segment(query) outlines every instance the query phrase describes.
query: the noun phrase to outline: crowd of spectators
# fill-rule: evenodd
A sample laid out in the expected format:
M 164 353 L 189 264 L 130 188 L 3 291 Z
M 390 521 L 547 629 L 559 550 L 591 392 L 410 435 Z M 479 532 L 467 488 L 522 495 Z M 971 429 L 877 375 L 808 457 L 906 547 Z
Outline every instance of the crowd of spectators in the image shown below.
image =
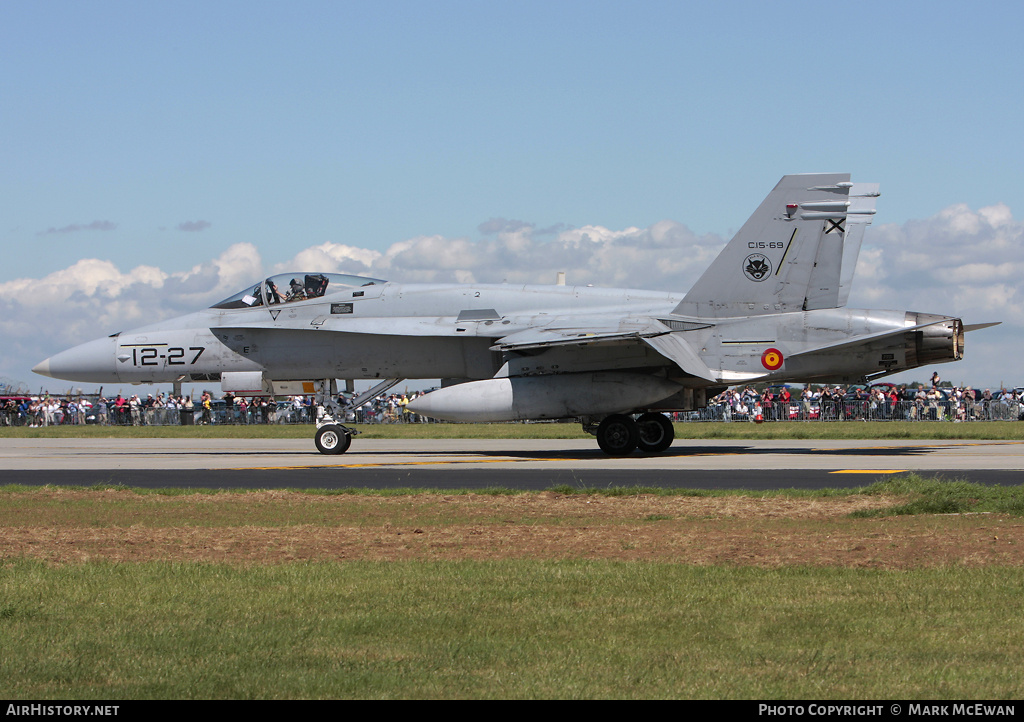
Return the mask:
M 727 421 L 850 420 L 972 421 L 979 420 L 1024 420 L 1024 388 L 992 390 L 949 386 L 899 386 L 889 383 L 880 383 L 870 386 L 856 385 L 851 387 L 810 385 L 801 387 L 779 386 L 756 390 L 751 387 L 727 389 L 710 401 L 704 417 Z
M 382 394 L 349 411 L 346 420 L 355 423 L 424 423 L 432 420 L 409 411 L 407 405 L 426 392 L 416 391 L 403 393 Z
M 925 421 L 1024 420 L 1024 388 L 991 390 L 942 385 L 937 374 L 933 374 L 931 385 L 896 385 L 889 383 L 845 387 L 822 385 L 730 388 L 712 399 L 705 410 L 673 414 L 675 420 L 766 421 L 812 420 L 906 420 Z M 113 398 L 78 396 L 59 397 L 49 395 L 0 398 L 0 425 L 33 427 L 68 424 L 134 425 L 315 423 L 318 411 L 312 395 L 281 398 L 236 396 L 228 393 L 217 399 L 207 390 L 195 402 L 191 396 L 160 393 L 125 397 L 120 394 Z M 345 423 L 419 423 L 431 420 L 408 411 L 407 405 L 424 392 L 382 394 L 353 409 L 344 394 L 337 401 L 346 408 Z
M 36 397 L 11 397 L 0 403 L 0 423 L 7 426 L 21 425 L 31 427 L 72 424 L 151 425 L 162 425 L 184 423 L 182 419 L 187 415 L 191 416 L 194 406 L 190 396 L 176 397 L 160 393 L 155 397 L 149 393 L 144 400 L 137 395 L 126 397 L 119 394 L 114 398 L 77 396 L 71 396 L 62 398 L 46 394 Z
M 226 393 L 218 400 L 210 391 L 204 391 L 195 402 L 190 395 L 155 394 L 124 396 L 118 394 L 115 398 L 78 396 L 59 397 L 50 395 L 11 397 L 0 399 L 0 425 L 36 427 L 72 424 L 88 424 L 133 426 L 168 425 L 314 423 L 318 417 L 314 395 L 292 396 L 280 399 L 262 396 L 248 397 Z M 347 409 L 346 421 L 360 423 L 414 423 L 428 420 L 407 410 L 406 405 L 422 393 L 418 392 L 381 395 L 354 409 Z M 337 399 L 343 408 L 349 405 L 345 397 L 341 396 Z

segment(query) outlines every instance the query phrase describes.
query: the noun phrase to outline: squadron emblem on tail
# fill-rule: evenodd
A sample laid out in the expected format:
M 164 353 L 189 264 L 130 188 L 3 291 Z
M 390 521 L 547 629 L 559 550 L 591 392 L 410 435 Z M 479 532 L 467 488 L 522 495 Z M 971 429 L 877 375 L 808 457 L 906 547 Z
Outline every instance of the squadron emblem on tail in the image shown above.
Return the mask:
M 744 274 L 751 280 L 757 282 L 763 281 L 771 271 L 771 264 L 768 258 L 761 254 L 751 254 L 744 260 Z

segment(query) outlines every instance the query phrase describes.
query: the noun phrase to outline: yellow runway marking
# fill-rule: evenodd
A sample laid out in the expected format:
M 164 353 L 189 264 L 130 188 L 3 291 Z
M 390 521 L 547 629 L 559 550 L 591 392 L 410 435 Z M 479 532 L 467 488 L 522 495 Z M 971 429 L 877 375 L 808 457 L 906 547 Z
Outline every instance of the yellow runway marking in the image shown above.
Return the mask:
M 888 469 L 884 470 L 880 469 L 866 469 L 864 470 L 839 470 L 827 472 L 831 474 L 888 474 L 903 473 L 909 471 L 905 469 L 898 469 L 894 470 Z
M 514 458 L 506 458 L 504 459 L 471 459 L 449 460 L 415 461 L 404 461 L 345 464 L 324 464 L 289 466 L 253 467 L 239 467 L 228 469 L 237 471 L 252 470 L 279 470 L 302 469 L 333 468 L 357 468 L 430 465 L 465 464 L 507 463 L 549 461 L 549 459 L 535 458 L 518 459 Z
M 976 442 L 963 442 L 946 444 L 926 443 L 919 443 L 899 445 L 882 444 L 882 445 L 850 447 L 846 449 L 840 448 L 828 448 L 820 447 L 811 449 L 811 451 L 829 452 L 865 450 L 904 449 L 909 447 L 937 449 L 981 446 L 1004 445 L 1018 444 L 1021 442 L 1015 441 L 978 441 Z

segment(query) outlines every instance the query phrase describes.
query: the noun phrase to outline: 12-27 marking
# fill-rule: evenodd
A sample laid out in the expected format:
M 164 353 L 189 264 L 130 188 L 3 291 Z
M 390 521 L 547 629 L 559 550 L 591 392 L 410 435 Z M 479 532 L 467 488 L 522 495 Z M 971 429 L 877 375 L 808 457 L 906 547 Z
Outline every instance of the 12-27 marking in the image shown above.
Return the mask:
M 182 347 L 167 347 L 167 354 L 161 354 L 156 347 L 137 347 L 132 349 L 132 360 L 134 366 L 160 366 L 158 359 L 164 360 L 167 365 L 194 365 L 205 350 L 205 347 L 189 347 L 188 351 L 196 353 L 189 362 L 185 360 L 186 350 Z

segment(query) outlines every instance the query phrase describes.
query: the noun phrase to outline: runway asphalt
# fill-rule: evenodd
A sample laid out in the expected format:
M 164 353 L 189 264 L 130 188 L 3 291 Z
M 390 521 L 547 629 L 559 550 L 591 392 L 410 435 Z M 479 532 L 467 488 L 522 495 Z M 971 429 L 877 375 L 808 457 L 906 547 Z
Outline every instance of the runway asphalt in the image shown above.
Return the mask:
M 628 486 L 713 489 L 720 488 L 760 489 L 846 487 L 863 485 L 894 473 L 912 471 L 991 484 L 1024 484 L 1024 442 L 1006 441 L 678 441 L 666 453 L 609 458 L 591 440 L 355 440 L 347 454 L 332 456 L 317 454 L 310 440 L 60 439 L 4 439 L 0 441 L 0 484 L 53 485 L 121 484 L 147 488 L 409 488 L 482 489 L 490 487 L 537 490 L 565 484 L 577 488 Z

